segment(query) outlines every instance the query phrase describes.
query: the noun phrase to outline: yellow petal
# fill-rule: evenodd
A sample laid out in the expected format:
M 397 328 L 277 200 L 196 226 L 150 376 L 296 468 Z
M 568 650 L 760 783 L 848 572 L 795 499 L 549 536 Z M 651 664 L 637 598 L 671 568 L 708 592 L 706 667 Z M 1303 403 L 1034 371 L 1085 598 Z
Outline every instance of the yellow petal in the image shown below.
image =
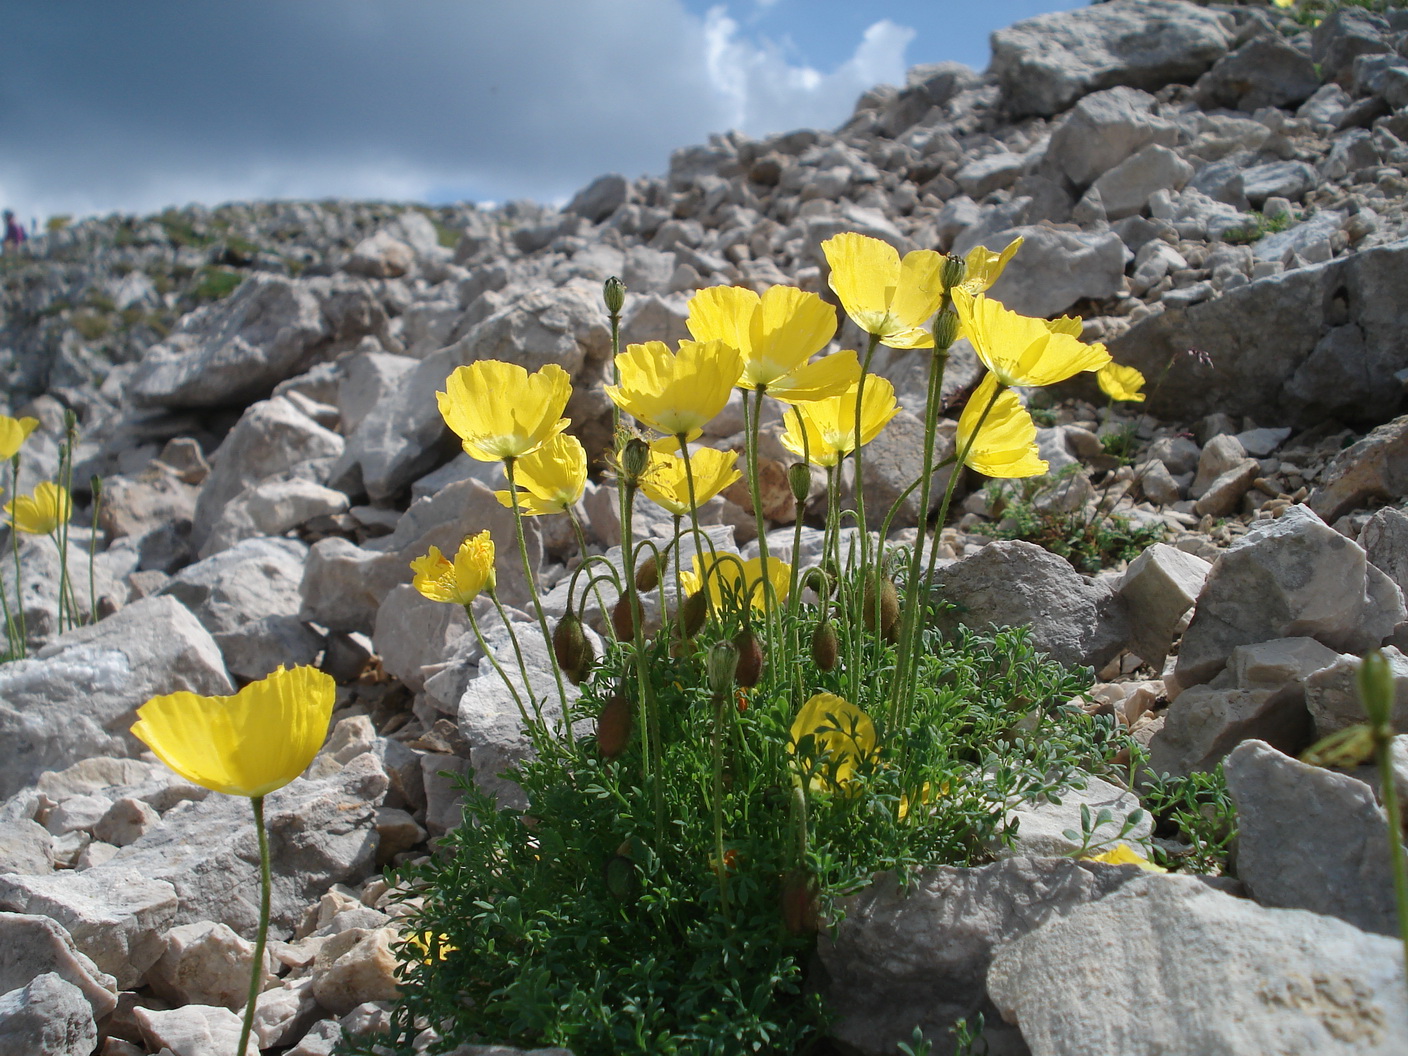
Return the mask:
M 1086 860 L 1115 864 L 1131 864 L 1139 866 L 1143 870 L 1155 873 L 1167 873 L 1166 869 L 1155 864 L 1132 849 L 1128 844 L 1120 843 L 1115 847 L 1100 854 L 1087 857 Z
M 917 250 L 906 254 L 901 264 L 899 283 L 891 304 L 891 315 L 895 329 L 904 333 L 915 328 L 922 329 L 929 334 L 928 345 L 908 344 L 894 347 L 932 347 L 932 336 L 926 325 L 938 309 L 944 295 L 941 277 L 944 260 L 943 255 L 931 250 Z
M 662 341 L 628 345 L 626 351 L 615 358 L 622 384 L 606 387 L 607 396 L 622 409 L 646 425 L 670 436 L 692 436 L 722 410 L 742 370 L 742 353 L 720 341 L 712 340 L 707 343 L 680 341 L 678 354 L 671 354 Z
M 751 351 L 746 351 L 742 384 L 747 388 L 780 386 L 812 356 L 824 349 L 834 336 L 837 326 L 836 310 L 815 294 L 794 287 L 772 286 L 765 292 L 753 317 L 749 340 Z
M 37 419 L 30 417 L 14 418 L 0 415 L 0 460 L 9 460 L 19 451 L 25 440 L 39 424 Z
M 769 592 L 777 602 L 786 600 L 790 585 L 791 564 L 773 558 L 768 561 L 768 583 L 771 587 L 771 592 L 762 584 L 761 559 L 756 557 L 743 562 L 737 554 L 720 553 L 715 556 L 706 556 L 702 562 L 698 553 L 693 556 L 693 571 L 697 581 L 706 588 L 712 608 L 735 608 L 744 597 L 748 598 L 752 608 L 765 611 Z M 708 575 L 703 571 L 707 563 Z
M 822 248 L 831 270 L 829 283 L 850 318 L 866 333 L 879 334 L 887 329 L 891 301 L 900 282 L 901 264 L 897 251 L 886 242 L 848 231 L 822 242 Z
M 1014 393 L 1003 389 L 992 403 L 998 382 L 995 374 L 989 373 L 969 400 L 959 420 L 956 437 L 956 449 L 960 455 L 967 449 L 964 463 L 980 473 L 997 478 L 1017 478 L 1041 475 L 1048 470 L 1048 463 L 1040 457 L 1035 441 L 1036 426 Z M 984 419 L 982 414 L 991 402 L 992 408 Z
M 583 494 L 587 478 L 587 462 L 585 450 L 577 438 L 565 433 L 560 433 L 549 438 L 533 451 L 516 460 L 514 464 L 514 479 L 519 489 L 519 508 L 529 515 L 562 513 L 577 502 Z M 510 491 L 495 492 L 501 504 L 508 508 L 513 506 Z
M 131 732 L 146 744 L 164 763 L 187 780 L 218 792 L 259 798 L 291 782 L 305 770 L 325 740 L 336 691 L 332 677 L 311 667 L 280 668 L 232 696 L 205 697 L 184 691 L 152 699 L 140 708 Z
M 1102 391 L 1114 401 L 1144 402 L 1146 396 L 1141 390 L 1145 382 L 1143 374 L 1135 368 L 1111 362 L 1097 371 L 1097 381 Z
M 809 363 L 803 363 L 784 376 L 774 379 L 767 389 L 767 393 L 780 401 L 788 403 L 807 402 L 837 396 L 854 387 L 859 380 L 860 364 L 855 350 L 844 350 Z
M 1020 236 L 1015 239 L 999 254 L 992 251 L 983 246 L 976 246 L 967 254 L 964 279 L 961 285 L 967 291 L 974 294 L 985 292 L 995 283 L 1024 241 Z
M 486 589 L 492 590 L 495 584 L 495 550 L 491 535 L 487 529 L 464 540 L 452 561 L 444 557 L 436 546 L 431 546 L 427 554 L 410 562 L 414 574 L 412 584 L 423 596 L 435 601 L 467 605 Z
M 1021 316 L 981 294 L 975 296 L 958 286 L 952 292 L 953 303 L 962 324 L 962 332 L 969 340 L 979 358 L 1004 386 L 1046 386 L 1066 379 L 1082 371 L 1097 370 L 1111 359 L 1102 344 L 1086 345 L 1065 331 L 1055 331 L 1043 320 Z
M 754 318 L 760 308 L 761 300 L 758 294 L 752 290 L 740 287 L 713 286 L 698 291 L 688 300 L 686 325 L 694 339 L 699 342 L 720 341 L 737 350 L 747 359 L 753 351 L 751 334 Z
M 640 482 L 641 489 L 649 499 L 678 517 L 690 513 L 690 477 L 692 473 L 695 505 L 701 506 L 741 477 L 737 465 L 738 453 L 703 447 L 690 450 L 688 466 L 684 458 L 671 453 L 679 444 L 672 437 L 653 445 L 649 470 Z
M 571 423 L 561 415 L 571 394 L 570 376 L 557 364 L 548 364 L 531 375 L 521 366 L 491 359 L 458 367 L 446 380 L 446 391 L 437 393 L 437 401 L 447 425 L 462 439 L 464 450 L 475 459 L 492 462 L 524 456 Z
M 49 534 L 70 520 L 72 515 L 72 498 L 66 490 L 51 482 L 43 481 L 36 486 L 32 496 L 17 496 L 3 508 L 19 531 L 34 534 Z
M 871 757 L 876 749 L 878 741 L 876 729 L 868 714 L 845 699 L 831 693 L 818 693 L 810 698 L 799 711 L 790 728 L 789 751 L 795 753 L 797 747 L 806 736 L 813 736 L 816 759 L 827 761 L 826 772 L 835 776 L 835 788 L 848 784 L 857 764 Z M 818 775 L 812 778 L 812 788 L 819 790 L 829 790 L 833 787 L 827 778 Z

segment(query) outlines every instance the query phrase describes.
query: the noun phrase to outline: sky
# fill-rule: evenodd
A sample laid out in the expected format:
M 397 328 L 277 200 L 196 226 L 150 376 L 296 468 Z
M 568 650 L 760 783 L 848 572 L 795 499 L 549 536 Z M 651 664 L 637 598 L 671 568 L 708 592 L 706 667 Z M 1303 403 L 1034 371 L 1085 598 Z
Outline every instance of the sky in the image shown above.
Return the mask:
M 860 93 L 878 83 L 902 84 L 909 66 L 952 59 L 985 69 L 990 32 L 1040 13 L 1084 6 L 1083 0 L 890 0 L 7 0 L 0 0 L 0 201 L 23 219 L 153 212 L 170 205 L 278 198 L 356 198 L 426 202 L 533 200 L 560 203 L 601 173 L 661 174 L 673 149 L 704 142 L 710 133 L 737 129 L 756 137 L 803 127 L 833 128 L 847 120 Z

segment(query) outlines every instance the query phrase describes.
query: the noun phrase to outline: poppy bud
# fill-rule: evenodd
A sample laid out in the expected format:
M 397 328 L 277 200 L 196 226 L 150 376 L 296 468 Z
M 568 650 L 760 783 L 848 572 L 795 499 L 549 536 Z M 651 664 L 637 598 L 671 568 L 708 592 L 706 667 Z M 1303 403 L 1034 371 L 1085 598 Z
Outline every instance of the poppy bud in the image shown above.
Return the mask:
M 737 651 L 737 663 L 735 669 L 735 680 L 739 686 L 749 688 L 756 686 L 761 676 L 764 660 L 764 651 L 762 643 L 751 627 L 745 627 L 734 637 L 733 644 Z
M 935 343 L 935 353 L 946 352 L 957 339 L 961 325 L 959 318 L 953 310 L 949 308 L 939 313 L 934 320 L 932 330 Z
M 893 641 L 892 637 L 900 616 L 900 608 L 896 588 L 893 580 L 884 577 L 880 584 L 879 607 L 879 634 L 888 641 Z M 874 581 L 867 581 L 864 593 L 862 617 L 866 630 L 876 633 L 876 599 Z
M 812 567 L 805 575 L 803 579 L 804 586 L 812 590 L 819 596 L 823 598 L 828 596 L 830 589 L 830 578 L 827 573 L 820 568 Z
M 821 671 L 829 671 L 833 669 L 837 661 L 839 649 L 838 637 L 832 622 L 828 619 L 818 624 L 813 633 L 811 645 L 811 657 Z
M 624 592 L 613 607 L 611 617 L 613 629 L 618 641 L 628 641 L 634 639 L 635 627 L 630 595 Z
M 739 660 L 739 650 L 732 642 L 720 641 L 713 645 L 708 654 L 706 664 L 707 683 L 712 694 L 717 697 L 724 697 L 734 684 L 736 670 Z
M 659 566 L 655 555 L 653 553 L 637 566 L 635 577 L 635 583 L 638 590 L 643 591 L 649 591 L 655 589 L 659 581 Z
M 615 693 L 602 708 L 597 719 L 597 746 L 602 758 L 613 759 L 623 752 L 631 735 L 633 723 L 633 711 L 625 694 Z
M 702 628 L 708 613 L 708 598 L 705 591 L 701 590 L 687 597 L 680 611 L 679 618 L 682 637 L 686 639 L 693 638 Z
M 560 670 L 569 674 L 577 670 L 581 664 L 583 652 L 588 648 L 584 632 L 580 621 L 570 608 L 558 622 L 552 633 L 552 645 L 554 656 Z
M 781 888 L 781 911 L 784 924 L 789 933 L 798 937 L 817 933 L 819 929 L 819 886 L 815 877 L 801 869 L 795 869 L 784 876 Z
M 623 478 L 629 486 L 635 487 L 648 468 L 650 459 L 650 447 L 642 438 L 632 436 L 627 440 L 620 453 L 620 467 Z
M 940 279 L 942 287 L 945 292 L 962 283 L 966 275 L 966 263 L 963 258 L 951 255 L 947 255 L 941 268 Z
M 603 868 L 603 877 L 606 888 L 611 897 L 621 902 L 634 901 L 637 891 L 637 874 L 635 865 L 630 858 L 620 854 L 616 854 L 609 858 Z
M 614 315 L 619 315 L 624 305 L 626 286 L 618 276 L 609 276 L 603 284 L 603 299 L 608 312 Z
M 787 477 L 792 496 L 797 503 L 801 503 L 805 501 L 810 492 L 811 484 L 811 474 L 810 467 L 805 463 L 798 462 L 788 467 Z

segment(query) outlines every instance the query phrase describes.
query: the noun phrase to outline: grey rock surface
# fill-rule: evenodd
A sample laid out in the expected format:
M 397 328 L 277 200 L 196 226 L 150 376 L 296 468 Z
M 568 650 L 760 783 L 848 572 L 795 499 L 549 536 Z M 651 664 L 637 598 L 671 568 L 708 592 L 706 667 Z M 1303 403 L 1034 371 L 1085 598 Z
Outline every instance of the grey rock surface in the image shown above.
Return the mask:
M 54 972 L 37 976 L 21 988 L 0 995 L 0 1053 L 4 1056 L 90 1056 L 98 1042 L 98 1033 L 92 1010 L 82 991 Z

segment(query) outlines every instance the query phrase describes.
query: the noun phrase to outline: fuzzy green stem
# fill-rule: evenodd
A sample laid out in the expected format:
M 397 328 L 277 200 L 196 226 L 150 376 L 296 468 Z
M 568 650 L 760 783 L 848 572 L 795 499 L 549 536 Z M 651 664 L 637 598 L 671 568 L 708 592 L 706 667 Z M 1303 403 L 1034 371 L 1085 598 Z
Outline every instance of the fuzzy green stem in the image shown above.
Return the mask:
M 530 731 L 530 736 L 536 744 L 541 731 L 528 714 L 521 696 L 501 663 L 488 645 L 479 626 L 471 604 L 464 604 L 464 610 L 469 620 L 473 633 L 480 648 L 510 692 L 518 708 L 526 730 Z
M 639 697 L 638 712 L 642 738 L 642 759 L 643 783 L 651 789 L 653 814 L 657 837 L 664 833 L 663 755 L 659 727 L 659 717 L 652 686 L 646 668 L 643 612 L 636 583 L 635 553 L 632 535 L 633 508 L 636 489 L 634 484 L 628 482 L 623 485 L 622 556 L 625 575 L 623 584 L 631 614 L 633 651 Z
M 712 807 L 715 843 L 716 870 L 719 882 L 721 908 L 726 921 L 730 915 L 730 907 L 723 825 L 723 739 L 726 703 L 724 696 L 716 695 L 714 700 L 715 708 L 712 753 L 713 802 Z
M 264 959 L 270 915 L 271 883 L 270 856 L 263 809 L 264 797 L 258 796 L 251 799 L 258 842 L 260 861 L 260 908 L 258 929 L 253 954 L 250 982 L 237 1051 L 238 1056 L 242 1056 L 246 1053 L 258 997 L 263 979 Z
M 93 497 L 93 505 L 88 562 L 89 605 L 90 609 L 89 623 L 96 623 L 98 619 L 98 611 L 95 583 L 95 559 L 100 516 L 102 505 L 102 490 L 100 478 L 93 476 L 91 486 Z
M 569 506 L 566 511 L 582 556 L 582 564 L 579 568 L 585 568 L 591 557 L 587 544 L 583 528 L 574 508 Z M 596 599 L 602 614 L 610 627 L 609 613 L 597 581 L 593 579 L 590 587 Z M 573 591 L 569 590 L 569 606 Z M 575 587 L 575 573 L 572 583 Z
M 27 622 L 25 614 L 22 569 L 20 557 L 19 531 L 12 516 L 10 526 L 11 541 L 15 571 L 15 582 L 17 602 L 19 657 L 24 658 L 27 653 Z M 21 453 L 17 451 L 11 460 L 11 496 L 17 496 Z
M 1375 727 L 1374 750 L 1381 781 L 1383 804 L 1388 826 L 1389 849 L 1400 937 L 1404 947 L 1405 978 L 1408 978 L 1408 870 L 1405 866 L 1400 810 L 1391 758 L 1392 744 L 1392 731 Z
M 489 590 L 489 596 L 508 634 L 524 682 L 524 686 L 540 726 L 547 729 L 537 697 L 532 688 L 524 655 L 517 635 L 495 591 Z M 493 661 L 497 667 L 497 661 Z
M 868 526 L 865 512 L 862 443 L 863 422 L 862 417 L 864 392 L 871 362 L 879 343 L 879 335 L 871 333 L 857 384 L 855 412 L 853 457 L 854 461 L 854 493 L 860 537 L 860 559 L 861 574 L 857 576 L 855 588 L 858 601 L 854 611 L 863 612 L 867 576 L 871 575 Z M 880 628 L 881 593 L 881 579 L 883 575 L 883 553 L 885 541 L 882 537 L 878 542 L 878 551 L 873 572 L 874 582 L 874 600 L 873 627 Z

